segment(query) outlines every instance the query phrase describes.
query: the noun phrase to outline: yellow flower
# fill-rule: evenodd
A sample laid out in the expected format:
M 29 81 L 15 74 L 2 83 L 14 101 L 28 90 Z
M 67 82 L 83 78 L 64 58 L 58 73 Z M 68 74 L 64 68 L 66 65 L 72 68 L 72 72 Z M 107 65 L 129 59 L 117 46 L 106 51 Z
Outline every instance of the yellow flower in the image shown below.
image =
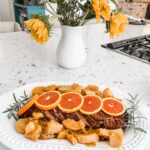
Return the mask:
M 93 4 L 92 5 L 95 12 L 97 21 L 101 20 L 100 19 L 100 8 L 99 4 L 100 6 L 99 0 L 93 0 Z
M 33 19 L 26 21 L 26 26 L 29 30 L 30 29 L 33 40 L 34 39 L 38 42 L 42 44 L 43 43 L 44 43 L 48 40 L 49 36 L 48 35 L 49 31 L 48 33 L 48 28 L 42 20 L 38 18 L 35 19 L 34 17 Z
M 27 21 L 26 20 L 25 24 L 28 29 L 30 29 L 35 21 L 37 19 L 32 19 Z
M 110 7 L 107 2 L 104 1 L 106 0 L 93 0 L 93 1 L 92 5 L 95 12 L 97 21 L 100 21 L 101 16 L 102 17 L 106 20 L 109 21 L 110 17 L 110 12 L 111 14 L 110 9 Z
M 127 24 L 128 24 L 128 20 L 127 16 L 124 15 L 120 13 L 116 13 L 118 14 L 114 14 L 111 18 L 110 25 L 110 37 L 118 36 L 120 33 L 124 32 L 125 29 Z
M 110 19 L 110 15 L 111 11 L 110 13 L 110 7 L 104 0 L 100 0 L 101 12 L 101 16 L 107 21 L 111 20 Z

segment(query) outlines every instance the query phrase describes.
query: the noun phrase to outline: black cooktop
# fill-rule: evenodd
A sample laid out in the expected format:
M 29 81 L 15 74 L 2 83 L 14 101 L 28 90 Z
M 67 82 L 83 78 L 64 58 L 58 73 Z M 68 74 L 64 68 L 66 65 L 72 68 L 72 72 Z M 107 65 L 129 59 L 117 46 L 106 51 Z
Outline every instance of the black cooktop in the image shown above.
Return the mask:
M 120 41 L 119 41 L 113 43 L 109 43 L 104 45 L 100 45 L 103 47 L 108 49 L 125 55 L 130 57 L 141 61 L 146 63 L 150 64 L 150 34 L 146 35 L 138 37 L 128 39 Z

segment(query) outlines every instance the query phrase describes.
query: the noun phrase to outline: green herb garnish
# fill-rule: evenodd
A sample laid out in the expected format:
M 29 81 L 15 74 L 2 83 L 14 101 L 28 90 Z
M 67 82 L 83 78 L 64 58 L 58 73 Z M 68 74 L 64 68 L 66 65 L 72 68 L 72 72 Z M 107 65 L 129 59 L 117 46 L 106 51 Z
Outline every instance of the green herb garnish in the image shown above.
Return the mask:
M 9 113 L 7 115 L 8 119 L 11 119 L 12 117 L 16 120 L 20 119 L 19 118 L 16 112 L 18 112 L 21 107 L 25 105 L 25 104 L 29 99 L 29 98 L 25 91 L 24 90 L 24 95 L 23 96 L 19 96 L 21 97 L 17 99 L 15 94 L 13 92 L 13 97 L 15 102 L 11 105 L 9 105 L 9 107 L 2 113 Z
M 127 102 L 128 100 L 131 104 L 131 107 L 127 109 L 126 108 L 126 113 L 127 117 L 126 115 L 127 118 L 125 122 L 125 127 L 133 127 L 135 133 L 137 130 L 145 133 L 147 132 L 142 128 L 141 129 L 140 124 L 143 119 L 148 119 L 144 117 L 143 117 L 141 113 L 138 114 L 138 117 L 135 112 L 137 111 L 140 100 L 138 99 L 138 95 L 134 96 L 133 96 L 130 94 L 128 94 L 130 98 L 131 99 L 127 99 Z

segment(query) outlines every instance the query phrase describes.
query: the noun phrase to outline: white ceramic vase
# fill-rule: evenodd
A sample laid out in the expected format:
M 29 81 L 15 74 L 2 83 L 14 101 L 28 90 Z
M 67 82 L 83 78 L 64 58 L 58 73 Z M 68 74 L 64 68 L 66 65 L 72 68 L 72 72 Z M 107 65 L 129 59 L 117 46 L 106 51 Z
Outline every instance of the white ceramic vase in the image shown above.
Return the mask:
M 86 56 L 85 46 L 84 44 L 82 30 L 83 32 L 83 26 L 73 27 L 67 26 L 63 26 L 61 27 L 62 31 L 62 36 L 57 49 L 57 60 L 60 66 L 64 67 L 65 68 L 71 69 L 76 68 L 80 66 L 84 63 Z

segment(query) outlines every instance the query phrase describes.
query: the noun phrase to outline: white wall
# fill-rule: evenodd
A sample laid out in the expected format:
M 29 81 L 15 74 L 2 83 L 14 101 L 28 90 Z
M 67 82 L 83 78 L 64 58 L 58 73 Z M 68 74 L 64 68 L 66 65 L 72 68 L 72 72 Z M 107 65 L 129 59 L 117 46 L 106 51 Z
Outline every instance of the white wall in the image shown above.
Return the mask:
M 13 4 L 13 0 L 0 0 L 0 16 L 2 21 L 13 21 L 14 19 L 14 15 Z

